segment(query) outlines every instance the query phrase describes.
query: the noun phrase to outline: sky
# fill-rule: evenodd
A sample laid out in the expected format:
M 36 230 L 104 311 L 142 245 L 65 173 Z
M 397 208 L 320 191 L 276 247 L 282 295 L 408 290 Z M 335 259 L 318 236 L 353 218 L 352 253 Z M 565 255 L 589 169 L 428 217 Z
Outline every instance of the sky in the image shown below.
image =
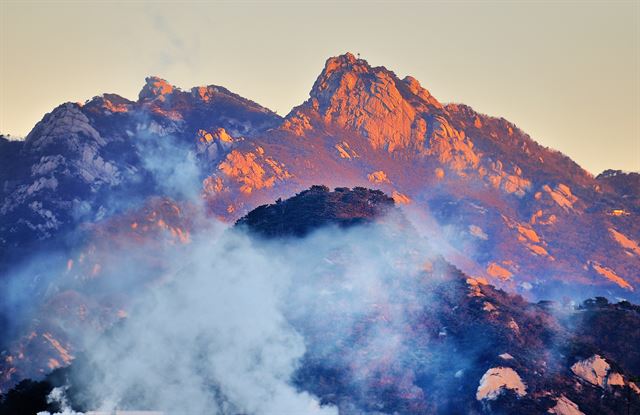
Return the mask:
M 618 1 L 391 1 L 236 1 L 232 2 L 160 1 L 58 1 L 0 0 L 0 133 L 23 137 L 43 115 L 65 101 L 81 102 L 108 91 L 135 100 L 146 76 L 157 75 L 184 89 L 207 84 L 222 85 L 283 115 L 306 99 L 327 58 L 349 51 L 359 54 L 373 66 L 383 65 L 401 77 L 412 75 L 440 101 L 466 103 L 480 112 L 509 119 L 543 145 L 562 151 L 594 175 L 608 168 L 640 172 L 640 0 Z

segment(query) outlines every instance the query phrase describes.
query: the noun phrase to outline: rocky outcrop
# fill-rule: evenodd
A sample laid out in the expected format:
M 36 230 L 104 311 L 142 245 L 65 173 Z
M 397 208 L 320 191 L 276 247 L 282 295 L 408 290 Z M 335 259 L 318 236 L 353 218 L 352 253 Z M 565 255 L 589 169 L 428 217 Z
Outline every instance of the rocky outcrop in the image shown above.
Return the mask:
M 549 409 L 547 413 L 558 415 L 585 415 L 574 402 L 567 398 L 563 395 L 557 399 L 555 407 Z
M 390 181 L 387 176 L 385 172 L 381 170 L 370 173 L 370 174 L 367 175 L 368 180 L 372 183 L 376 184 L 376 183 L 380 184 L 381 183 L 390 183 Z
M 612 269 L 597 262 L 593 261 L 590 264 L 591 268 L 598 274 L 607 279 L 613 282 L 622 288 L 632 291 L 634 290 L 634 287 L 626 280 L 620 276 Z
M 512 368 L 506 367 L 496 367 L 488 370 L 482 377 L 476 393 L 476 400 L 494 400 L 506 390 L 510 390 L 516 393 L 517 396 L 526 396 L 526 386 L 522 381 L 519 375 Z
M 599 355 L 595 355 L 588 359 L 577 362 L 571 367 L 572 372 L 577 376 L 586 381 L 594 385 L 604 388 L 606 385 L 606 380 L 611 366 Z
M 231 136 L 225 129 L 220 127 L 212 131 L 209 131 L 201 129 L 198 130 L 196 136 L 196 151 L 200 154 L 204 155 L 207 161 L 215 162 L 225 155 L 229 153 L 235 142 L 239 140 Z
M 153 100 L 157 99 L 163 102 L 166 98 L 166 96 L 172 94 L 176 88 L 165 80 L 156 76 L 151 76 L 144 79 L 146 83 L 142 89 L 139 94 L 139 101 Z
M 357 59 L 350 53 L 327 60 L 325 68 L 316 81 L 310 93 L 311 98 L 307 105 L 327 123 L 354 130 L 365 136 L 373 148 L 392 152 L 397 149 L 421 149 L 424 145 L 427 123 L 423 116 L 430 108 L 439 109 L 443 107 L 414 79 L 409 77 L 401 81 L 392 73 L 383 68 L 371 68 L 366 61 Z
M 249 195 L 254 190 L 273 187 L 276 181 L 283 181 L 291 178 L 291 174 L 287 171 L 286 166 L 273 158 L 265 155 L 264 151 L 261 147 L 257 147 L 254 151 L 243 153 L 239 151 L 235 150 L 228 154 L 225 160 L 219 164 L 218 169 L 230 179 L 235 181 L 240 184 L 240 191 Z
M 636 255 L 640 256 L 640 246 L 637 242 L 632 240 L 622 233 L 613 228 L 609 228 L 609 232 L 611 236 L 614 240 L 620 244 L 620 246 L 626 250 L 632 255 Z
M 47 147 L 60 146 L 65 147 L 72 151 L 77 151 L 86 143 L 96 146 L 104 146 L 107 142 L 92 125 L 89 119 L 83 112 L 81 108 L 78 104 L 67 103 L 58 107 L 44 117 L 42 121 L 38 123 L 26 138 L 26 142 L 27 148 L 37 151 L 46 151 Z

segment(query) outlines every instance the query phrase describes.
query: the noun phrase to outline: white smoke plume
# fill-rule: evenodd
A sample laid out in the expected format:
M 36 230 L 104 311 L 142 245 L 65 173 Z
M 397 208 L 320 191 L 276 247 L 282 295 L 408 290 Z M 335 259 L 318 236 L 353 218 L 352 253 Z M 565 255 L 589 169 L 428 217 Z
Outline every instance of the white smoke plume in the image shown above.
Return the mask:
M 47 402 L 56 404 L 60 407 L 60 411 L 53 415 L 84 415 L 81 413 L 77 412 L 72 409 L 68 402 L 66 395 L 66 388 L 62 387 L 57 387 L 52 389 L 52 390 L 47 397 Z M 48 412 L 44 411 L 45 412 L 40 412 L 36 415 L 52 415 Z
M 164 275 L 149 276 L 158 271 L 143 261 L 144 249 L 137 251 L 131 247 L 120 253 L 122 267 L 110 267 L 109 274 L 100 277 L 117 287 L 128 286 L 136 300 L 129 316 L 105 335 L 97 335 L 84 345 L 88 364 L 82 377 L 87 383 L 91 409 L 106 411 L 121 409 L 150 409 L 172 414 L 248 414 L 263 415 L 308 414 L 338 414 L 337 406 L 321 405 L 318 398 L 296 386 L 293 378 L 310 346 L 313 357 L 331 365 L 349 368 L 348 381 L 366 393 L 367 381 L 375 371 L 395 371 L 387 362 L 402 362 L 409 351 L 410 321 L 428 301 L 428 284 L 418 278 L 429 258 L 429 251 L 420 238 L 401 235 L 405 225 L 390 219 L 389 223 L 342 230 L 331 228 L 320 230 L 305 238 L 285 241 L 262 241 L 217 223 L 194 236 L 190 244 L 183 246 L 167 245 L 162 254 L 166 263 Z M 422 393 L 409 376 L 400 387 L 417 394 Z M 344 347 L 356 333 L 358 338 L 356 347 Z M 156 279 L 150 287 L 146 282 Z M 364 323 L 367 330 L 358 327 Z
M 264 414 L 303 413 L 334 414 L 330 408 L 323 408 L 309 395 L 296 391 L 288 382 L 305 350 L 303 338 L 290 325 L 283 314 L 285 295 L 291 283 L 291 275 L 282 265 L 251 248 L 248 238 L 218 230 L 210 230 L 211 235 L 195 242 L 188 249 L 178 253 L 167 252 L 176 267 L 181 268 L 170 281 L 143 294 L 132 316 L 109 336 L 87 346 L 89 358 L 103 376 L 94 392 L 102 398 L 101 409 L 110 409 L 114 405 L 120 405 L 134 390 L 136 395 L 132 404 L 153 405 L 169 413 L 226 413 L 230 412 Z M 131 279 L 146 270 L 122 270 Z

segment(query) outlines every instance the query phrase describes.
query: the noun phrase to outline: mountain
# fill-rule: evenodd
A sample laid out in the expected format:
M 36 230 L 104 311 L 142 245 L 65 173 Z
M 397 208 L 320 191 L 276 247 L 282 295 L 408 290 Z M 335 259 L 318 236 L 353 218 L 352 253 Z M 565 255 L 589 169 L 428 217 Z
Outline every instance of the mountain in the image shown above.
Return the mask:
M 152 285 L 155 277 L 111 287 L 105 280 L 118 270 L 124 252 L 144 246 L 144 262 L 160 275 L 167 271 L 164 248 L 169 244 L 177 250 L 195 248 L 194 236 L 203 233 L 216 218 L 231 224 L 240 218 L 258 230 L 278 217 L 262 217 L 254 208 L 301 192 L 318 183 L 334 188 L 374 188 L 391 196 L 445 261 L 473 279 L 513 294 L 521 294 L 527 301 L 556 300 L 563 304 L 578 304 L 588 297 L 605 296 L 613 302 L 639 300 L 640 268 L 640 174 L 608 170 L 595 177 L 564 155 L 540 145 L 510 121 L 478 113 L 464 104 L 442 104 L 412 77 L 400 78 L 384 67 L 373 67 L 349 53 L 328 59 L 305 101 L 283 117 L 218 85 L 183 90 L 158 77 L 148 77 L 136 101 L 107 93 L 83 103 L 64 103 L 45 116 L 22 142 L 0 138 L 0 289 L 8 300 L 0 304 L 0 349 L 5 363 L 0 372 L 2 391 L 22 378 L 35 378 L 72 361 L 84 331 L 101 333 L 125 317 L 134 298 Z M 340 206 L 338 194 L 328 196 L 316 189 L 313 204 L 291 202 L 280 207 L 294 212 Z M 277 229 L 288 229 L 292 235 L 305 234 L 310 224 L 305 221 L 289 223 L 281 219 Z
M 583 290 L 584 294 L 606 293 L 625 298 L 636 298 L 635 287 L 638 282 L 638 226 L 633 219 L 638 213 L 638 199 L 619 192 L 606 181 L 596 179 L 562 154 L 541 147 L 511 123 L 482 115 L 463 105 L 442 105 L 412 78 L 400 79 L 384 68 L 374 68 L 348 54 L 329 60 L 310 93 L 310 99 L 287 115 L 281 127 L 269 134 L 239 145 L 219 165 L 215 180 L 222 181 L 210 202 L 215 209 L 223 198 L 229 210 L 241 211 L 250 199 L 260 203 L 265 192 L 276 198 L 289 189 L 296 191 L 315 182 L 336 186 L 372 185 L 394 195 L 395 200 L 412 205 L 449 237 L 450 259 L 468 273 L 495 281 L 501 286 L 540 298 Z M 257 178 L 251 169 L 239 168 L 250 161 L 257 164 L 267 173 Z M 269 173 L 269 162 L 260 162 L 260 158 L 272 159 L 283 167 Z M 233 196 L 239 192 L 247 195 L 239 200 Z
M 191 186 L 206 199 L 211 215 L 233 221 L 259 204 L 290 195 L 318 182 L 331 186 L 373 186 L 392 194 L 395 200 L 409 205 L 431 225 L 448 235 L 447 258 L 472 275 L 488 279 L 505 288 L 539 298 L 570 296 L 578 290 L 583 297 L 602 294 L 636 300 L 640 261 L 638 213 L 637 173 L 593 177 L 563 154 L 541 146 L 507 120 L 485 116 L 462 104 L 441 104 L 411 76 L 401 79 L 384 67 L 374 67 L 348 53 L 328 60 L 306 100 L 283 119 L 272 112 L 217 85 L 182 91 L 159 78 L 149 77 L 136 102 L 109 93 L 82 104 L 64 104 L 43 118 L 23 142 L 2 142 L 4 156 L 12 161 L 0 172 L 3 187 L 2 224 L 0 234 L 6 266 L 8 253 L 27 249 L 27 255 L 51 238 L 64 239 L 82 223 L 97 221 L 152 195 L 180 196 L 180 188 Z M 172 183 L 195 163 L 199 168 L 190 184 Z
M 44 117 L 22 142 L 0 138 L 3 159 L 7 160 L 0 169 L 2 192 L 0 239 L 2 270 L 6 272 L 8 260 L 27 256 L 53 238 L 73 247 L 74 241 L 64 239 L 81 224 L 96 221 L 130 207 L 150 196 L 167 192 L 160 180 L 166 180 L 171 171 L 162 171 L 161 159 L 165 164 L 173 154 L 173 146 L 204 144 L 213 138 L 204 131 L 215 129 L 249 137 L 279 123 L 280 118 L 272 112 L 221 87 L 212 85 L 185 91 L 173 87 L 157 77 L 148 77 L 136 103 L 111 93 L 96 97 L 83 104 L 71 103 L 62 104 Z M 167 136 L 176 133 L 176 140 L 189 137 L 189 141 L 169 142 Z M 202 143 L 192 139 L 200 133 Z M 154 142 L 161 137 L 165 138 L 163 143 Z M 126 204 L 119 203 L 118 199 L 127 200 Z
M 316 322 L 292 319 L 292 323 L 307 340 L 306 352 L 293 377 L 296 388 L 315 394 L 323 405 L 337 407 L 341 414 L 438 414 L 442 413 L 603 414 L 640 413 L 640 389 L 630 378 L 640 370 L 640 356 L 629 349 L 640 333 L 640 307 L 624 302 L 612 304 L 602 297 L 584 302 L 579 308 L 567 307 L 551 302 L 530 303 L 519 296 L 502 291 L 482 280 L 469 277 L 437 255 L 428 265 L 414 273 L 397 262 L 391 271 L 391 291 L 386 303 L 371 304 L 361 313 L 354 314 L 336 296 L 312 297 L 306 308 L 323 311 L 312 314 L 322 319 Z M 337 227 L 335 238 L 340 239 L 340 230 L 370 227 L 379 235 L 371 246 L 382 248 L 389 244 L 408 255 L 416 249 L 416 232 L 388 196 L 377 190 L 339 188 L 334 191 L 322 186 L 314 186 L 289 199 L 256 208 L 237 222 L 236 229 L 246 230 L 257 239 L 267 238 L 272 243 L 292 243 L 331 227 Z M 82 353 L 69 368 L 59 369 L 40 382 L 24 381 L 6 395 L 0 403 L 0 414 L 32 405 L 34 411 L 60 411 L 58 404 L 44 399 L 56 387 L 65 387 L 74 410 L 91 410 L 90 383 L 103 376 Z M 337 281 L 342 277 L 341 269 L 354 260 L 354 251 L 329 252 L 310 256 L 306 265 L 308 276 L 330 291 L 332 284 L 320 281 L 328 275 Z M 141 409 L 141 401 L 137 395 L 120 405 Z M 116 325 L 108 336 L 117 339 L 125 329 Z M 387 344 L 376 343 L 383 338 L 395 340 Z M 144 386 L 138 386 L 139 394 L 145 394 Z M 618 328 L 612 331 L 611 322 Z

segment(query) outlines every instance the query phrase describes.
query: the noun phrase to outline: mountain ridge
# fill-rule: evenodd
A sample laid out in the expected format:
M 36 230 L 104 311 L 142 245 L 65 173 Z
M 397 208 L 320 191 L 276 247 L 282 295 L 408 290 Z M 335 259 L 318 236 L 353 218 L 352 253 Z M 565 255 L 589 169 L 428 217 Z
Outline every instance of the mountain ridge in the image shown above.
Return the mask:
M 435 253 L 470 280 L 461 287 L 487 295 L 499 289 L 530 301 L 553 300 L 565 305 L 598 296 L 618 302 L 640 300 L 640 194 L 640 173 L 605 172 L 596 178 L 563 154 L 540 145 L 512 122 L 478 113 L 464 104 L 442 104 L 410 76 L 401 79 L 385 67 L 371 67 L 366 61 L 349 54 L 327 59 L 306 100 L 283 117 L 218 85 L 181 89 L 158 77 L 147 77 L 136 102 L 111 93 L 95 97 L 82 104 L 64 103 L 45 115 L 23 141 L 0 140 L 0 292 L 21 292 L 0 308 L 0 332 L 13 333 L 0 344 L 17 361 L 7 362 L 2 387 L 67 364 L 78 339 L 64 336 L 56 320 L 67 321 L 69 327 L 101 327 L 126 316 L 126 301 L 119 293 L 97 300 L 84 292 L 91 287 L 102 287 L 119 258 L 112 252 L 145 245 L 144 264 L 162 264 L 161 249 L 167 245 L 186 250 L 195 246 L 194 237 L 218 220 L 231 224 L 263 205 L 289 198 L 319 183 L 331 188 L 373 189 L 365 193 L 392 203 L 421 226 L 417 231 L 431 238 Z M 25 298 L 37 308 L 25 322 L 14 316 Z M 317 208 L 333 212 L 327 203 L 346 190 L 328 196 L 316 189 Z M 290 229 L 276 216 L 265 216 L 275 223 L 275 230 Z M 497 332 L 514 329 L 499 324 Z M 302 225 L 291 232 L 307 231 Z M 24 327 L 8 327 L 19 321 Z M 271 212 L 269 205 L 258 212 Z
M 233 221 L 255 206 L 294 193 L 318 182 L 334 187 L 374 185 L 392 195 L 396 201 L 425 210 L 438 225 L 457 228 L 451 242 L 461 252 L 473 247 L 476 265 L 466 269 L 468 273 L 490 279 L 524 293 L 530 284 L 534 287 L 575 274 L 598 285 L 613 283 L 610 295 L 632 295 L 640 277 L 635 271 L 639 258 L 632 245 L 640 238 L 640 228 L 632 219 L 640 213 L 640 197 L 632 191 L 634 175 L 596 178 L 561 153 L 539 145 L 512 123 L 500 118 L 483 115 L 462 104 L 441 104 L 411 76 L 401 79 L 385 67 L 373 67 L 349 53 L 328 59 L 305 101 L 283 117 L 220 86 L 195 87 L 185 92 L 159 77 L 148 77 L 137 102 L 110 94 L 93 98 L 83 105 L 67 103 L 58 107 L 33 128 L 24 143 L 8 146 L 23 163 L 16 169 L 0 171 L 5 200 L 0 210 L 6 224 L 0 228 L 0 241 L 7 249 L 65 234 L 79 221 L 98 221 L 112 211 L 106 203 L 109 194 L 118 189 L 137 200 L 164 193 L 172 180 L 163 157 L 180 163 L 180 169 L 197 167 L 186 186 L 201 194 L 211 215 Z M 563 251 L 568 239 L 579 243 L 575 250 Z M 595 234 L 603 241 L 602 246 L 586 242 Z

